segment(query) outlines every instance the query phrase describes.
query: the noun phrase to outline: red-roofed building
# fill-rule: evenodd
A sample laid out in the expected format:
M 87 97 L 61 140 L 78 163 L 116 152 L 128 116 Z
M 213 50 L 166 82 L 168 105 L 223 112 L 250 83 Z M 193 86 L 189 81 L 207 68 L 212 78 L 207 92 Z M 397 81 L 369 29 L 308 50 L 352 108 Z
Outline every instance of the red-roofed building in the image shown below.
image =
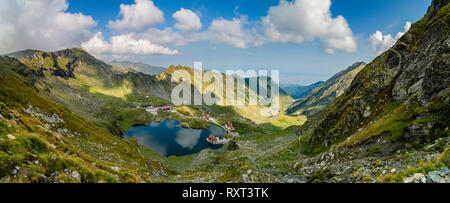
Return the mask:
M 203 114 L 203 118 L 207 119 L 208 121 L 210 119 L 210 115 L 209 114 L 205 114 L 204 116 Z
M 162 110 L 163 111 L 170 111 L 171 109 L 171 107 L 169 106 L 161 106 L 163 107 L 159 107 L 158 110 L 158 111 Z
M 228 122 L 225 126 L 228 130 L 233 130 L 234 128 L 232 124 L 230 123 L 232 122 Z

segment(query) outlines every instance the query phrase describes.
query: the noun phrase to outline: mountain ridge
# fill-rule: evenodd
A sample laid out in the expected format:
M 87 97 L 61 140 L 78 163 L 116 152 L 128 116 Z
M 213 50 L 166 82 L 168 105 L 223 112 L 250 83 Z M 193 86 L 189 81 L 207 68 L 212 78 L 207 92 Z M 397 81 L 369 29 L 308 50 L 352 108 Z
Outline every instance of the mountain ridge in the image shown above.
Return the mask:
M 296 99 L 300 99 L 306 96 L 314 89 L 324 83 L 325 83 L 324 81 L 320 81 L 313 84 L 305 86 L 299 85 L 289 85 L 281 88 L 284 90 L 293 98 Z
M 439 0 L 434 0 L 432 9 L 420 20 L 412 25 L 411 29 L 391 48 L 376 58 L 358 73 L 348 89 L 332 103 L 315 119 L 314 123 L 307 124 L 304 128 L 300 127 L 297 132 L 300 137 L 301 152 L 306 156 L 298 164 L 304 166 L 299 169 L 299 173 L 309 176 L 309 181 L 352 182 L 403 182 L 403 178 L 419 171 L 428 172 L 441 167 L 450 165 L 448 138 L 450 134 L 449 130 L 450 94 L 450 60 L 449 56 L 450 34 L 450 6 L 449 1 Z M 352 175 L 343 177 L 341 171 L 347 171 Z M 383 172 L 382 168 L 388 168 L 391 172 Z M 318 173 L 324 174 L 321 177 L 313 175 Z
M 314 89 L 306 96 L 296 101 L 288 108 L 287 112 L 288 114 L 299 113 L 308 117 L 312 117 L 316 115 L 322 111 L 325 107 L 335 99 L 344 93 L 344 92 L 350 85 L 356 75 L 366 64 L 363 62 L 356 62 L 351 66 L 344 70 L 343 70 L 336 74 L 324 83 L 320 85 Z
M 108 64 L 116 68 L 118 68 L 127 71 L 137 72 L 141 72 L 145 74 L 152 75 L 156 75 L 160 74 L 166 70 L 168 69 L 161 67 L 157 66 L 153 66 L 143 63 L 139 62 L 121 61 L 110 61 L 112 62 L 108 62 Z

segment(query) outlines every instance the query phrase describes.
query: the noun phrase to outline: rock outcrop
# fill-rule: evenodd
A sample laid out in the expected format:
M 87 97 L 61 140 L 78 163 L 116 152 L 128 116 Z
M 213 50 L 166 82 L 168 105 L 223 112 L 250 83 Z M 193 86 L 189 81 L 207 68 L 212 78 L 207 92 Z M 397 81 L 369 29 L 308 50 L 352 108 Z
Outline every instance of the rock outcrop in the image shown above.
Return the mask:
M 300 165 L 305 166 L 299 170 L 313 181 L 349 182 L 368 181 L 377 181 L 372 177 L 391 175 L 412 166 L 417 167 L 417 162 L 426 162 L 427 164 L 450 165 L 448 142 L 449 142 L 450 104 L 450 6 L 448 0 L 434 0 L 428 12 L 423 19 L 415 23 L 407 33 L 399 39 L 394 46 L 376 58 L 359 72 L 345 93 L 328 106 L 320 116 L 307 128 L 299 128 L 298 134 L 301 138 L 301 153 L 314 157 L 301 160 Z M 390 173 L 386 172 L 385 168 L 394 168 Z M 412 150 L 412 154 L 405 151 Z

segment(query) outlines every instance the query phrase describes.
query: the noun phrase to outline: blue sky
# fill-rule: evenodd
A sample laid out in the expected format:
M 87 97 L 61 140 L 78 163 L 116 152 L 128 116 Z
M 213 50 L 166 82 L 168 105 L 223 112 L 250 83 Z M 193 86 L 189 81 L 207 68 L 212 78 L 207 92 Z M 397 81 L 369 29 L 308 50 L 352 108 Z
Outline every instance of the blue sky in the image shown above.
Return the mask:
M 179 21 L 171 16 L 182 8 L 190 10 L 197 15 L 201 22 L 202 28 L 195 31 L 206 40 L 193 40 L 182 45 L 172 43 L 156 44 L 164 49 L 164 53 L 172 54 L 153 54 L 149 52 L 142 54 L 127 54 L 128 60 L 145 62 L 149 64 L 167 67 L 172 64 L 192 65 L 194 61 L 203 61 L 205 68 L 223 70 L 240 68 L 279 69 L 282 78 L 281 82 L 287 83 L 310 84 L 320 80 L 326 80 L 332 75 L 358 61 L 369 62 L 380 50 L 374 50 L 370 38 L 376 31 L 380 31 L 381 36 L 390 35 L 394 38 L 400 32 L 405 32 L 404 24 L 408 21 L 413 23 L 423 17 L 431 0 L 331 0 L 329 11 L 333 20 L 342 15 L 348 25 L 343 27 L 347 36 L 351 35 L 355 45 L 331 45 L 333 54 L 327 53 L 325 43 L 327 36 L 336 36 L 332 34 L 321 35 L 299 42 L 294 39 L 268 39 L 264 31 L 253 31 L 262 27 L 262 18 L 269 16 L 269 8 L 279 6 L 281 2 L 274 0 L 153 0 L 154 6 L 163 13 L 164 21 L 152 24 L 140 30 L 127 29 L 122 27 L 114 29 L 109 26 L 109 21 L 119 21 L 123 16 L 119 15 L 121 4 L 130 5 L 136 4 L 134 0 L 97 0 L 93 1 L 77 0 L 41 0 L 46 1 L 64 1 L 67 7 L 55 6 L 59 13 L 81 14 L 83 18 L 79 16 L 68 16 L 72 18 L 82 19 L 73 22 L 86 22 L 79 25 L 85 32 L 75 36 L 73 43 L 66 42 L 47 47 L 42 45 L 29 43 L 31 48 L 52 49 L 70 45 L 79 46 L 96 33 L 101 32 L 101 41 L 111 47 L 108 43 L 112 43 L 110 38 L 116 36 L 122 36 L 133 33 L 132 38 L 136 39 L 148 29 L 162 30 L 169 28 L 178 35 L 185 35 L 173 26 Z M 212 22 L 219 19 L 237 23 L 233 18 L 239 20 L 246 35 L 250 38 L 247 42 L 249 46 L 243 47 L 233 42 L 223 42 L 213 37 L 214 33 L 210 31 Z M 262 45 L 255 46 L 256 33 L 266 38 Z M 383 49 L 391 43 L 386 40 L 377 45 Z M 103 60 L 112 60 L 112 56 L 118 53 L 112 53 Z M 17 47 L 12 47 L 9 49 L 20 49 L 28 44 Z M 304 30 L 309 28 L 303 24 L 299 29 Z M 288 19 L 294 24 L 297 19 Z M 20 42 L 26 39 L 15 39 Z M 155 44 L 150 39 L 149 44 Z M 88 37 L 81 40 L 81 36 Z M 102 50 L 102 54 L 109 50 Z M 3 5 L 0 4 L 0 12 Z

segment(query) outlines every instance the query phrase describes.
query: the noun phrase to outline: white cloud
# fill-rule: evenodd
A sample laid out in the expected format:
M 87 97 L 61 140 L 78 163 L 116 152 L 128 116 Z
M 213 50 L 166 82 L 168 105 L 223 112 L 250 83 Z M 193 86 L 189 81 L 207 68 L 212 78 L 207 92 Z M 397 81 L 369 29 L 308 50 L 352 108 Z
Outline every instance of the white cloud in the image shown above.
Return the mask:
M 35 0 L 31 1 L 21 0 L 0 1 L 0 53 L 3 53 L 27 49 L 54 50 L 77 46 L 82 42 L 92 37 L 93 33 L 89 32 L 91 28 L 98 24 L 89 16 L 86 16 L 80 13 L 72 13 L 66 12 L 69 5 L 65 0 Z
M 146 39 L 137 38 L 135 33 L 131 33 L 127 34 L 114 36 L 110 38 L 109 42 L 105 41 L 101 32 L 99 32 L 93 37 L 88 41 L 82 43 L 81 47 L 90 53 L 98 57 L 104 58 L 106 54 L 107 55 L 113 55 L 117 58 L 118 56 L 129 55 L 142 55 L 157 54 L 172 55 L 179 54 L 178 50 L 172 50 L 166 47 L 153 43 Z
M 183 46 L 195 42 L 207 41 L 211 43 L 226 43 L 238 48 L 248 48 L 248 44 L 252 43 L 257 44 L 256 37 L 260 35 L 244 28 L 245 18 L 241 16 L 241 19 L 233 18 L 232 20 L 220 19 L 214 19 L 206 31 L 201 32 L 189 31 L 185 31 L 181 32 L 175 31 L 171 28 L 166 28 L 162 30 L 155 28 L 149 28 L 146 32 L 138 34 L 139 38 L 145 39 L 160 45 L 170 44 L 178 46 Z
M 267 16 L 263 17 L 262 22 L 266 41 L 276 43 L 302 43 L 306 41 L 311 41 L 317 38 L 321 41 L 323 49 L 328 53 L 332 53 L 336 50 L 341 50 L 347 52 L 356 52 L 357 45 L 352 32 L 346 20 L 342 15 L 332 19 L 330 8 L 331 4 L 331 0 L 297 0 L 290 2 L 284 0 L 280 0 L 280 4 L 269 9 Z
M 109 21 L 108 27 L 118 30 L 128 29 L 137 30 L 143 30 L 148 28 L 154 25 L 164 22 L 164 14 L 159 8 L 154 5 L 153 1 L 149 0 L 135 0 L 135 4 L 128 5 L 122 4 L 120 6 L 120 14 L 122 18 L 115 21 Z
M 404 32 L 398 32 L 395 38 L 393 37 L 389 34 L 385 35 L 380 31 L 376 31 L 369 39 L 370 44 L 372 48 L 376 55 L 378 55 L 385 51 L 394 45 L 398 39 L 400 39 L 411 27 L 411 22 L 407 21 L 404 27 Z
M 99 56 L 109 51 L 110 51 L 110 44 L 105 41 L 101 32 L 99 32 L 89 40 L 87 42 L 83 42 L 81 45 L 82 48 L 92 54 Z
M 202 28 L 202 25 L 199 16 L 191 10 L 182 8 L 181 9 L 173 14 L 173 18 L 177 19 L 177 23 L 173 26 L 176 28 L 183 31 L 188 32 L 196 31 Z
M 248 31 L 243 28 L 243 20 L 234 18 L 232 20 L 220 19 L 214 19 L 207 31 L 202 33 L 202 37 L 204 40 L 208 40 L 213 43 L 227 43 L 237 48 L 247 48 L 249 43 L 252 43 L 254 40 Z
M 404 32 L 401 32 L 397 33 L 396 38 L 399 39 L 405 34 L 409 31 L 412 25 L 411 22 L 407 21 L 405 24 L 404 28 Z
M 192 40 L 187 39 L 188 36 L 175 31 L 171 28 L 166 28 L 162 30 L 155 28 L 151 28 L 144 33 L 140 33 L 139 36 L 141 38 L 146 39 L 154 43 L 162 45 L 165 44 L 172 44 L 177 46 L 181 46 L 185 45 Z

